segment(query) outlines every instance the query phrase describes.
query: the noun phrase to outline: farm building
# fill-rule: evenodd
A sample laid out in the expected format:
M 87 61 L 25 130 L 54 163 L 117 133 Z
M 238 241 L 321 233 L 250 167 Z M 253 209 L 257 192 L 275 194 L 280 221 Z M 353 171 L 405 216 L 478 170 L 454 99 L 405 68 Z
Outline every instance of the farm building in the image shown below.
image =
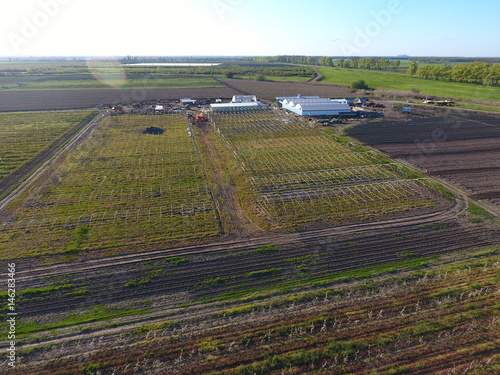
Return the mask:
M 196 104 L 196 100 L 194 99 L 187 98 L 183 98 L 181 99 L 180 100 L 181 104 L 184 105 L 192 105 Z
M 368 102 L 368 98 L 356 98 L 355 103 L 358 104 L 363 104 Z
M 351 108 L 345 99 L 331 100 L 332 99 L 320 98 L 307 99 L 301 98 L 296 98 L 292 100 L 285 99 L 282 103 L 283 108 L 303 116 L 335 116 L 349 114 L 351 113 Z
M 234 95 L 231 102 L 234 103 L 242 103 L 253 102 L 257 102 L 257 97 L 254 95 Z
M 260 102 L 256 101 L 252 101 L 250 102 L 239 102 L 223 103 L 219 103 L 211 104 L 210 107 L 213 112 L 238 112 L 251 111 L 269 109 L 266 105 Z
M 303 96 L 300 94 L 296 95 L 298 96 L 286 96 L 276 97 L 276 104 L 280 106 L 281 108 L 283 101 L 287 100 L 287 101 L 301 98 L 304 99 L 320 99 L 320 97 L 318 96 Z

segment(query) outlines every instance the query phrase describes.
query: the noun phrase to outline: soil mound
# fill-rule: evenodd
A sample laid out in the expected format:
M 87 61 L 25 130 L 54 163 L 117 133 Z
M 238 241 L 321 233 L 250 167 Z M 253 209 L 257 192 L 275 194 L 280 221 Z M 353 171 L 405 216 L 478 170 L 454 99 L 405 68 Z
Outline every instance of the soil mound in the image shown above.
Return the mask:
M 164 133 L 165 131 L 166 130 L 156 127 L 149 127 L 142 131 L 143 134 L 147 134 L 160 135 Z

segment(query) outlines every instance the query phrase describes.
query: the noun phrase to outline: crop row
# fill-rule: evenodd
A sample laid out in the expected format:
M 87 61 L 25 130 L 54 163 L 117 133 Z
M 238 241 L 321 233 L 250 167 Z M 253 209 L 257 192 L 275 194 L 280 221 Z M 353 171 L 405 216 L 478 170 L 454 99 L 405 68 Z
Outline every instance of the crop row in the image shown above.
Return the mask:
M 458 226 L 454 227 L 450 226 L 446 231 L 420 227 L 405 228 L 402 233 L 393 233 L 395 229 L 389 228 L 376 235 L 357 234 L 340 240 L 337 236 L 319 238 L 308 242 L 307 249 L 301 244 L 288 243 L 280 245 L 280 250 L 260 255 L 252 246 L 237 247 L 237 253 L 222 247 L 209 252 L 202 252 L 197 248 L 193 248 L 192 253 L 187 256 L 190 264 L 172 269 L 167 258 L 153 258 L 142 265 L 146 268 L 121 265 L 111 265 L 105 269 L 88 269 L 71 278 L 74 284 L 81 278 L 98 286 L 111 273 L 115 274 L 114 287 L 104 295 L 95 296 L 101 303 L 120 302 L 126 296 L 134 297 L 135 291 L 123 287 L 130 279 L 147 277 L 152 271 L 160 269 L 165 270 L 160 278 L 153 280 L 148 289 L 141 292 L 145 295 L 166 295 L 188 289 L 199 298 L 208 298 L 216 296 L 226 291 L 244 288 L 246 284 L 242 284 L 250 274 L 264 270 L 285 268 L 281 276 L 293 279 L 297 276 L 306 277 L 312 273 L 325 275 L 334 272 L 339 272 L 418 257 L 425 257 L 443 253 L 451 250 L 464 249 L 471 245 L 478 246 L 492 243 L 492 236 L 479 227 L 465 229 Z M 60 300 L 50 296 L 54 303 L 51 307 L 48 302 L 41 305 L 32 302 L 24 305 L 25 315 L 31 315 L 33 310 L 42 315 L 53 310 L 61 309 Z M 253 287 L 275 281 L 271 274 L 252 282 Z M 43 281 L 36 288 L 44 288 L 47 281 Z M 34 283 L 30 281 L 30 287 L 34 289 Z
M 382 164 L 357 167 L 303 171 L 304 172 L 291 172 L 273 175 L 264 175 L 251 178 L 252 183 L 261 194 L 284 192 L 288 190 L 299 190 L 313 188 L 322 188 L 339 187 L 353 184 L 353 182 L 372 182 L 394 180 L 400 177 L 401 173 L 396 164 Z
M 85 118 L 89 114 L 85 112 L 65 113 L 38 113 L 6 114 L 0 115 L 0 182 L 8 175 L 19 168 L 24 164 L 46 148 L 58 138 Z
M 261 212 L 268 219 L 284 227 L 296 224 L 322 220 L 338 223 L 346 220 L 371 218 L 390 213 L 397 213 L 419 208 L 436 206 L 442 200 L 435 192 L 426 186 L 425 181 L 410 179 L 397 165 L 380 160 L 375 153 L 358 149 L 349 144 L 340 142 L 311 127 L 308 123 L 299 119 L 287 117 L 272 111 L 265 111 L 254 113 L 213 114 L 211 118 L 216 132 L 232 151 L 253 186 Z
M 1 227 L 6 234 L 0 245 L 0 254 L 13 247 L 20 249 L 18 255 L 33 253 L 68 253 L 101 248 L 115 248 L 132 244 L 155 243 L 214 236 L 220 232 L 215 210 L 204 176 L 200 157 L 193 139 L 187 130 L 188 123 L 182 115 L 161 116 L 132 116 L 110 117 L 94 130 L 91 136 L 69 155 L 52 176 L 24 197 L 21 203 L 9 207 L 10 220 Z M 151 126 L 162 128 L 166 133 L 159 135 L 143 134 L 142 130 Z

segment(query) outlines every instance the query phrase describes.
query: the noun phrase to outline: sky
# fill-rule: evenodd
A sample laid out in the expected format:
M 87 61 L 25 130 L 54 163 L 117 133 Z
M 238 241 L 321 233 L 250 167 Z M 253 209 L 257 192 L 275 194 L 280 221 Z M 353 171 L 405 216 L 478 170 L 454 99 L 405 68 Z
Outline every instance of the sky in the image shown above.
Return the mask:
M 2 10 L 0 14 L 0 56 L 202 56 L 252 56 L 297 55 L 330 56 L 395 56 L 399 55 L 424 56 L 500 57 L 500 23 L 497 18 L 500 13 L 500 1 L 482 0 L 361 0 L 356 2 L 343 0 L 146 0 L 139 1 L 107 0 L 1 0 Z

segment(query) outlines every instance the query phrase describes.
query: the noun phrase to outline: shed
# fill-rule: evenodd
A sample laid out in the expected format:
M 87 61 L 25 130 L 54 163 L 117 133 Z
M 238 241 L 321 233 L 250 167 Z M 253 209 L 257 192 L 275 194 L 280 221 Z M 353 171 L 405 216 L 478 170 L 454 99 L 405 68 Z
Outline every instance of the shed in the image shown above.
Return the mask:
M 407 113 L 411 113 L 412 109 L 412 107 L 402 107 L 402 112 Z
M 251 111 L 269 109 L 266 105 L 262 103 L 257 101 L 258 102 L 252 102 L 230 103 L 220 103 L 210 104 L 210 107 L 213 112 L 238 112 Z
M 253 102 L 257 102 L 257 97 L 254 95 L 234 95 L 231 102 L 234 103 L 242 103 Z
M 197 101 L 194 99 L 187 98 L 183 98 L 181 99 L 180 100 L 181 104 L 184 105 L 192 105 L 196 104 Z
M 351 113 L 351 108 L 345 99 L 340 100 L 322 99 L 304 99 L 300 98 L 292 101 L 284 100 L 283 103 L 283 108 L 303 116 L 337 116 Z
M 299 94 L 295 96 L 284 96 L 276 97 L 276 104 L 280 106 L 282 105 L 283 101 L 287 100 L 288 101 L 301 98 L 302 99 L 320 99 L 320 97 L 315 95 L 313 96 L 303 96 L 300 94 Z

